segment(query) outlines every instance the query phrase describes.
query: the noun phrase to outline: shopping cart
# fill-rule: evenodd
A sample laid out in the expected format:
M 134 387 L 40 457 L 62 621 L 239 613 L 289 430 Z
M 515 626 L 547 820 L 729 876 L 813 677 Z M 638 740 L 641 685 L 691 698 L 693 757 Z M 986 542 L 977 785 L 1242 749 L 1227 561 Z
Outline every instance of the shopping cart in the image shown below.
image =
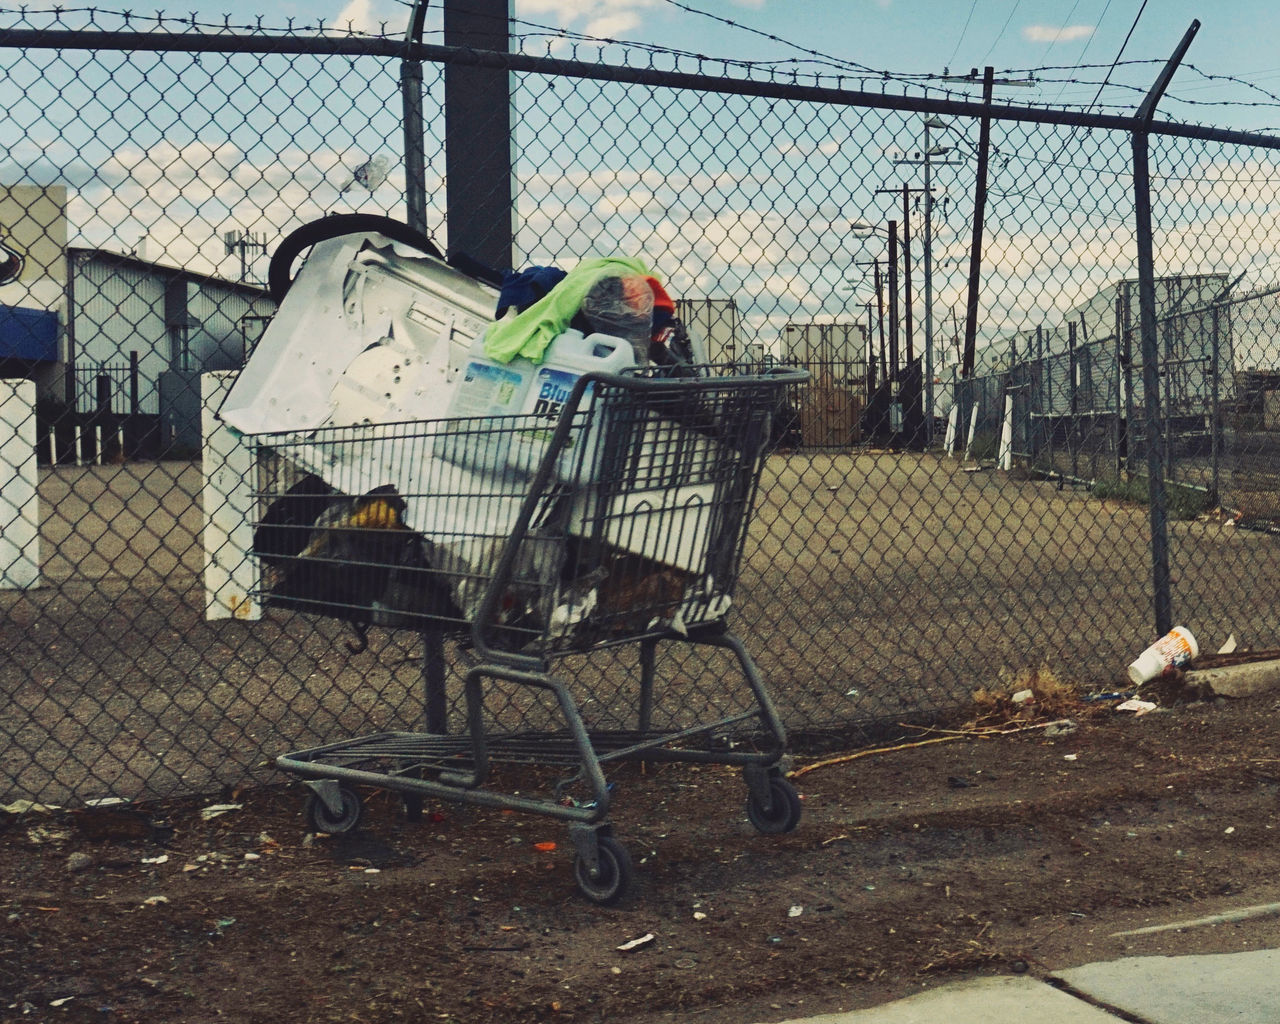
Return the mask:
M 613 374 L 590 373 L 528 415 L 379 424 L 253 435 L 259 514 L 255 530 L 264 604 L 348 620 L 362 635 L 370 626 L 418 630 L 428 641 L 424 730 L 367 734 L 285 754 L 275 763 L 311 788 L 305 815 L 316 831 L 339 834 L 356 827 L 363 807 L 356 785 L 397 791 L 412 813 L 429 797 L 540 814 L 568 821 L 577 885 L 590 900 L 607 905 L 622 897 L 634 877 L 631 860 L 607 820 L 613 790 L 603 769 L 614 762 L 675 760 L 741 766 L 746 781 L 748 819 L 762 833 L 790 832 L 801 818 L 800 798 L 778 768 L 786 735 L 758 669 L 726 624 L 773 418 L 803 370 L 737 376 L 721 367 L 678 378 L 652 366 Z M 670 715 L 658 716 L 658 648 L 670 644 L 693 645 L 732 665 L 740 699 L 731 713 L 672 725 Z M 552 667 L 563 656 L 626 644 L 638 645 L 639 688 L 625 728 Z M 450 730 L 444 639 L 453 639 L 471 667 L 460 670 L 463 729 Z M 538 793 L 516 778 L 551 768 L 557 781 Z

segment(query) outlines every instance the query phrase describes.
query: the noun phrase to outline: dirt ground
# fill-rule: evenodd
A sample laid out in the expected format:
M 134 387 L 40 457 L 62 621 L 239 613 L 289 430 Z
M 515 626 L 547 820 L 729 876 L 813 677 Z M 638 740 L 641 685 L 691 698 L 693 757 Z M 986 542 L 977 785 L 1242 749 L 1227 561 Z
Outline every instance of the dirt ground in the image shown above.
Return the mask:
M 362 827 L 345 837 L 309 836 L 296 787 L 232 791 L 196 802 L 6 817 L 0 840 L 0 1019 L 27 1021 L 548 1021 L 745 1024 L 870 1005 L 969 975 L 1056 969 L 1126 955 L 1239 950 L 1280 945 L 1276 918 L 1126 937 L 1117 933 L 1280 899 L 1276 803 L 1280 782 L 1276 697 L 1175 705 L 1140 717 L 1102 701 L 1045 695 L 1013 716 L 1005 705 L 976 704 L 953 724 L 963 735 L 913 728 L 839 763 L 794 762 L 805 814 L 796 832 L 759 836 L 746 820 L 742 778 L 720 766 L 627 765 L 610 773 L 618 788 L 612 821 L 636 862 L 636 885 L 617 908 L 595 907 L 575 891 L 566 830 L 546 818 L 441 804 L 409 823 L 388 794 L 368 790 Z M 1065 713 L 1079 728 L 1052 738 L 1038 724 Z M 206 819 L 201 810 L 216 802 L 241 805 Z M 625 953 L 618 946 L 651 933 L 654 938 Z
M 1124 679 L 1124 666 L 1152 639 L 1147 508 L 1094 500 L 1086 492 L 964 466 L 932 454 L 862 452 L 771 457 L 766 469 L 730 623 L 758 663 L 798 748 L 858 741 L 863 726 L 951 711 L 986 677 L 1047 663 L 1109 689 Z M 422 708 L 421 647 L 413 632 L 375 630 L 368 651 L 349 654 L 343 624 L 269 609 L 261 621 L 205 621 L 199 465 L 168 463 L 48 469 L 40 478 L 42 587 L 0 595 L 0 688 L 10 712 L 0 717 L 0 770 L 10 779 L 0 803 L 23 797 L 63 805 L 104 796 L 156 799 L 278 779 L 270 762 L 282 750 L 388 728 L 416 728 Z M 1280 586 L 1280 538 L 1210 516 L 1169 527 L 1176 621 L 1191 628 L 1207 651 L 1235 634 L 1244 646 L 1276 645 L 1273 604 L 1256 598 Z M 596 710 L 631 699 L 630 666 L 603 659 L 568 666 L 579 699 Z M 659 703 L 659 711 L 692 711 L 737 695 L 733 675 L 712 664 L 706 672 L 684 673 L 686 689 Z M 459 676 L 448 679 L 456 731 L 462 727 Z

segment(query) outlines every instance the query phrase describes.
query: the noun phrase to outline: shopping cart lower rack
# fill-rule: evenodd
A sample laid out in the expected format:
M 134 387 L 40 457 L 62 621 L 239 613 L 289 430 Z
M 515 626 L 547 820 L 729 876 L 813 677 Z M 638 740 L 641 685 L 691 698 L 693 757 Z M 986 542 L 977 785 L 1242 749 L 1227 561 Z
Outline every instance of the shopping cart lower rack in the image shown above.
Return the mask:
M 726 624 L 773 418 L 802 372 L 668 378 L 653 368 L 625 373 L 584 375 L 569 393 L 531 415 L 439 420 L 253 436 L 259 509 L 253 540 L 264 580 L 260 599 L 269 606 L 346 619 L 362 637 L 371 626 L 418 630 L 425 640 L 425 729 L 356 736 L 285 754 L 275 763 L 311 788 L 306 813 L 315 830 L 339 834 L 357 826 L 363 805 L 355 786 L 368 785 L 398 792 L 412 814 L 430 797 L 540 814 L 568 821 L 578 886 L 589 899 L 605 904 L 619 900 L 633 879 L 632 863 L 607 820 L 613 790 L 603 769 L 614 762 L 675 760 L 741 766 L 746 780 L 748 819 L 762 833 L 790 832 L 800 820 L 801 801 L 778 767 L 785 745 L 785 731 L 755 664 Z M 693 721 L 660 706 L 657 653 L 673 644 L 704 649 L 733 667 L 735 701 Z M 627 708 L 612 707 L 551 670 L 559 658 L 629 644 L 637 645 L 639 688 Z M 461 672 L 461 729 L 451 729 L 445 639 L 453 639 L 470 667 Z M 549 768 L 559 775 L 545 793 L 511 781 Z

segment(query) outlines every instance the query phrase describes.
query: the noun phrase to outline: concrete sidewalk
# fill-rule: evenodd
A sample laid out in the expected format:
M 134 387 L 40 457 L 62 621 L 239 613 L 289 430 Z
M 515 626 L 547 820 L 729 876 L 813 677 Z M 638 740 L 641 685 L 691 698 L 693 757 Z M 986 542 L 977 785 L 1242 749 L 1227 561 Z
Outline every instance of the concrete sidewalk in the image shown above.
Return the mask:
M 1280 1024 L 1280 949 L 1237 953 L 1170 957 L 1160 956 L 1133 957 L 1088 965 L 1055 973 L 1052 978 L 1064 988 L 1024 976 L 984 978 L 953 984 L 878 1007 L 795 1020 L 784 1024 L 1037 1024 L 1115 1024 L 1122 1020 L 1147 1024 Z

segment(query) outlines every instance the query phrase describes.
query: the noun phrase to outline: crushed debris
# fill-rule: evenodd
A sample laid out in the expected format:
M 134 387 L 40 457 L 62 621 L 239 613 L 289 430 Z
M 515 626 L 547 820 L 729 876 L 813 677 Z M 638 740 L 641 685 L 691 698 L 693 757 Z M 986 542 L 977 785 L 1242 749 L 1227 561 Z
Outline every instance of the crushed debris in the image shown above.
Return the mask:
M 209 821 L 217 817 L 229 812 L 239 811 L 243 808 L 243 804 L 237 803 L 227 803 L 225 804 L 216 804 L 207 806 L 201 810 L 201 818 L 205 821 Z
M 647 933 L 643 935 L 618 945 L 616 949 L 621 952 L 630 952 L 647 945 L 653 942 L 656 937 L 654 933 Z
M 859 758 L 963 739 L 980 739 L 1039 730 L 1048 738 L 1067 735 L 1078 729 L 1080 720 L 1111 710 L 1113 705 L 1131 694 L 1106 694 L 1107 701 L 1096 695 L 1082 696 L 1078 683 L 1063 679 L 1046 665 L 1002 675 L 1000 686 L 979 688 L 973 695 L 975 716 L 958 729 L 898 722 L 900 727 L 924 734 L 927 738 L 854 752 L 820 760 L 786 773 L 793 779 L 821 768 L 848 763 Z
M 1133 698 L 1116 705 L 1115 710 L 1118 712 L 1134 712 L 1137 717 L 1151 712 L 1157 710 L 1158 705 L 1154 702 Z

